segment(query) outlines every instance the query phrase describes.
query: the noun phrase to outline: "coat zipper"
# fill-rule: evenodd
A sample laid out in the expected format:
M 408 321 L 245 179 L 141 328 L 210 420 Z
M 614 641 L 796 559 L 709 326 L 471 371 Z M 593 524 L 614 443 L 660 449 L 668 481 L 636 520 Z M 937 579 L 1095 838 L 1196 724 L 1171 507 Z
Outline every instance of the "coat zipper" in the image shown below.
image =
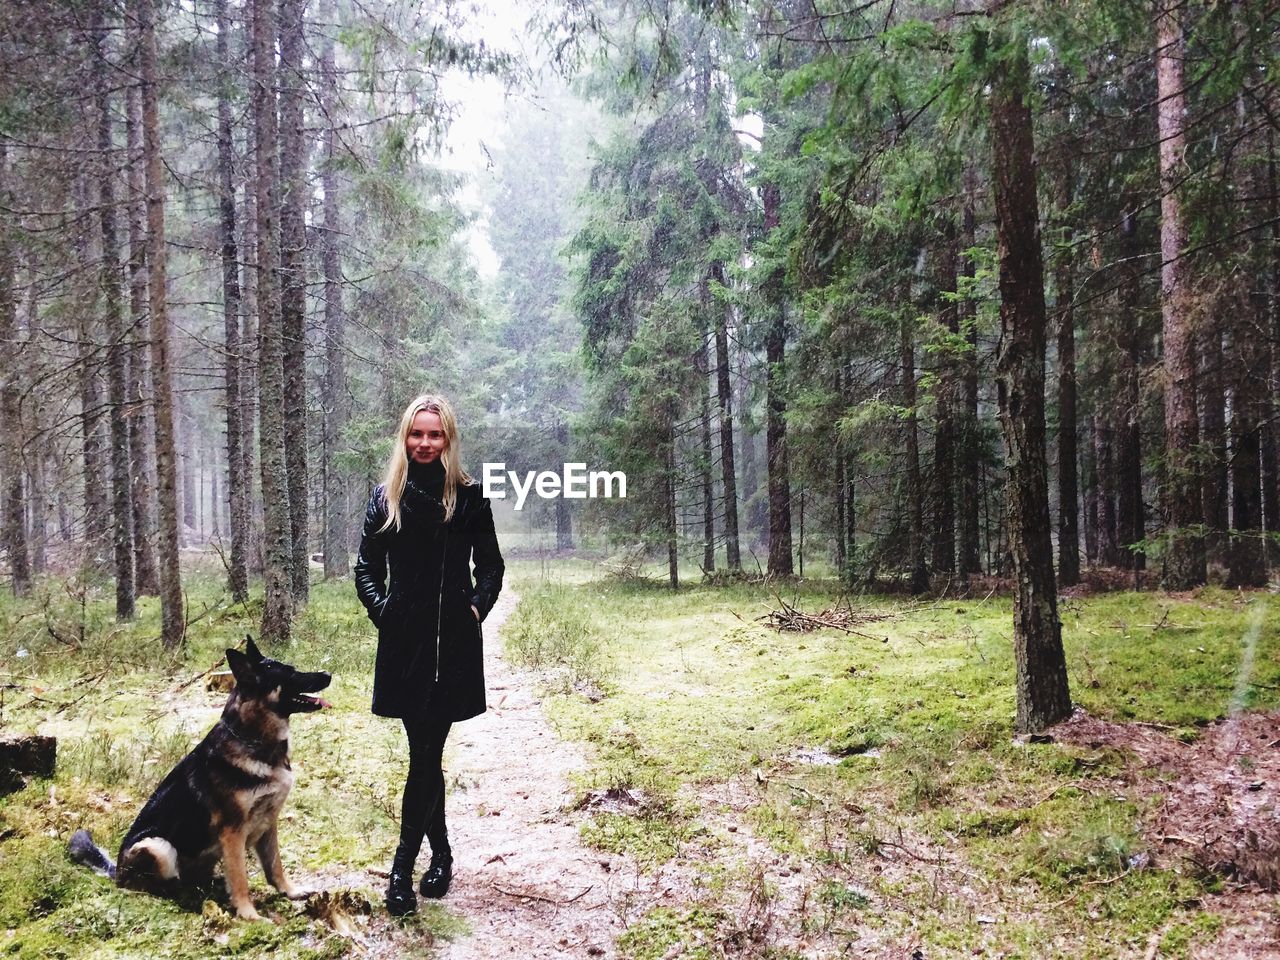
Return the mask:
M 440 656 L 443 601 L 443 588 L 445 576 L 445 568 L 447 556 L 448 536 L 448 530 L 444 529 L 444 542 L 442 551 L 441 570 L 438 599 L 438 607 L 435 672 L 435 682 L 438 686 L 440 674 Z

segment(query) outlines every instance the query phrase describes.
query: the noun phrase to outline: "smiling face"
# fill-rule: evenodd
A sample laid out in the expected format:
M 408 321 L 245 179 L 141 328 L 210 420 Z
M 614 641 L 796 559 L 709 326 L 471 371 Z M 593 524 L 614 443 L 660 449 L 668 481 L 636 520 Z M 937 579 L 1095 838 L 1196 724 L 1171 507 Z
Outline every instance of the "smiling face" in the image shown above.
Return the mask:
M 415 416 L 406 435 L 406 456 L 410 463 L 426 464 L 436 462 L 447 447 L 447 438 L 439 414 L 427 410 L 421 410 Z

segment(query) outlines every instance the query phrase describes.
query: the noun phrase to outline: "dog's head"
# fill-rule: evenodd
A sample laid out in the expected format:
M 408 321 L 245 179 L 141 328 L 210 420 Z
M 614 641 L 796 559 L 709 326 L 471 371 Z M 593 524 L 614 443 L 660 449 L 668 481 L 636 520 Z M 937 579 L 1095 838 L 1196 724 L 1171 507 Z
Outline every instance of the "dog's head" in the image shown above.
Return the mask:
M 247 638 L 246 652 L 230 649 L 226 650 L 227 662 L 236 680 L 237 688 L 242 698 L 251 697 L 265 704 L 272 712 L 285 717 L 298 712 L 311 712 L 330 705 L 323 699 L 307 695 L 325 689 L 331 682 L 331 674 L 324 672 L 302 672 L 290 665 L 262 656 L 251 638 Z

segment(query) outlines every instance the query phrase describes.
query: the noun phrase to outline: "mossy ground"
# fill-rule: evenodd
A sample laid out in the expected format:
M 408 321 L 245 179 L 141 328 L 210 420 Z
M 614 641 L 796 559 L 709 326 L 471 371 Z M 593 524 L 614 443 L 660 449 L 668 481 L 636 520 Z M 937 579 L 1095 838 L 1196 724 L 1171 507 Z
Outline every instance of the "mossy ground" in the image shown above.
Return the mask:
M 1148 803 L 1114 777 L 1127 760 L 1119 751 L 1014 742 L 1010 601 L 1002 598 L 918 601 L 863 596 L 854 608 L 886 616 L 854 629 L 781 634 L 754 620 L 782 600 L 812 613 L 829 607 L 841 590 L 833 580 L 783 585 L 690 586 L 675 593 L 655 582 L 588 579 L 572 568 L 564 578 L 529 577 L 521 586 L 524 601 L 507 629 L 512 654 L 579 678 L 579 690 L 553 683 L 548 708 L 561 733 L 590 743 L 594 761 L 581 790 L 639 789 L 647 800 L 636 816 L 599 813 L 583 837 L 604 850 L 628 850 L 644 863 L 698 851 L 711 862 L 723 854 L 703 824 L 715 812 L 697 800 L 718 783 L 746 783 L 753 792 L 746 823 L 756 835 L 825 879 L 806 923 L 849 928 L 848 943 L 875 927 L 891 942 L 922 944 L 925 955 L 1112 956 L 1141 951 L 1158 935 L 1162 956 L 1177 956 L 1212 937 L 1224 920 L 1210 908 L 1217 881 L 1147 857 L 1141 831 Z M 1206 589 L 1191 597 L 1120 593 L 1063 602 L 1062 620 L 1074 701 L 1096 716 L 1161 725 L 1185 739 L 1234 708 L 1272 708 L 1280 699 L 1280 634 L 1273 619 L 1257 615 L 1269 597 Z M 641 922 L 659 941 L 707 950 L 706 916 L 732 908 L 710 896 L 690 916 L 656 912 Z M 653 955 L 638 933 L 623 941 L 624 955 L 638 959 Z M 831 764 L 797 762 L 801 749 L 830 753 Z M 1252 657 L 1245 655 L 1251 624 L 1262 622 Z M 878 870 L 888 853 L 893 860 L 919 869 Z
M 921 944 L 927 956 L 1105 956 L 1141 954 L 1157 935 L 1162 956 L 1178 956 L 1211 941 L 1224 920 L 1212 907 L 1221 881 L 1143 859 L 1145 800 L 1118 777 L 1127 759 L 1116 750 L 1014 743 L 1009 601 L 998 598 L 918 602 L 863 596 L 854 605 L 886 616 L 855 627 L 860 632 L 777 633 L 754 620 L 783 599 L 810 612 L 829 606 L 840 591 L 832 580 L 773 587 L 741 583 L 669 591 L 659 583 L 603 580 L 595 563 L 557 560 L 512 565 L 523 600 L 505 633 L 512 658 L 547 671 L 549 712 L 563 735 L 588 743 L 593 760 L 581 791 L 625 788 L 641 800 L 636 811 L 597 811 L 582 832 L 586 843 L 633 856 L 649 870 L 668 862 L 697 864 L 699 896 L 685 908 L 639 912 L 618 946 L 625 957 L 740 954 L 780 959 L 808 955 L 768 945 L 760 931 L 783 922 L 829 941 Z M 155 601 L 143 601 L 134 624 L 114 624 L 106 582 L 46 580 L 27 601 L 0 600 L 0 720 L 6 732 L 50 731 L 59 737 L 59 773 L 0 800 L 0 954 L 18 957 L 338 957 L 362 952 L 344 928 L 398 956 L 431 955 L 433 942 L 466 929 L 463 919 L 437 906 L 400 928 L 380 914 L 381 880 L 367 870 L 389 860 L 405 760 L 399 725 L 367 714 L 375 638 L 347 583 L 318 584 L 283 659 L 334 672 L 330 711 L 298 718 L 293 735 L 297 782 L 281 826 L 286 869 L 355 892 L 348 913 L 372 903 L 374 918 L 347 924 L 317 919 L 271 892 L 253 866 L 253 897 L 271 923 L 232 922 L 221 890 L 197 891 L 176 903 L 117 888 L 65 858 L 69 833 L 84 825 L 112 849 L 157 780 L 213 723 L 223 698 L 193 681 L 254 627 L 261 607 L 229 604 L 216 571 L 193 563 L 187 586 L 191 622 L 186 649 L 170 655 L 159 648 Z M 1233 708 L 1272 708 L 1280 698 L 1280 640 L 1273 618 L 1258 615 L 1268 598 L 1209 589 L 1191 597 L 1123 593 L 1065 602 L 1062 608 L 1073 698 L 1094 715 L 1161 725 L 1184 739 Z M 817 879 L 800 917 L 778 917 L 781 890 L 756 867 L 735 861 L 721 829 L 727 816 Z M 746 807 L 727 812 L 709 797 L 726 784 L 745 784 Z M 826 752 L 835 764 L 802 763 L 801 750 Z M 1256 622 L 1252 657 L 1244 647 Z
M 282 858 L 295 883 L 317 875 L 324 889 L 352 891 L 336 912 L 329 903 L 318 920 L 268 887 L 255 860 L 250 863 L 251 896 L 269 923 L 233 921 L 221 885 L 171 901 L 122 889 L 68 860 L 65 847 L 72 831 L 85 826 L 113 855 L 122 835 L 159 779 L 214 724 L 226 695 L 207 691 L 197 676 L 215 665 L 227 647 L 255 632 L 261 601 L 231 605 L 214 570 L 184 557 L 190 623 L 185 650 L 170 654 L 160 649 L 155 599 L 142 599 L 136 621 L 122 626 L 112 621 L 109 583 L 45 580 L 28 601 L 0 600 L 0 724 L 6 733 L 46 732 L 58 736 L 58 774 L 0 799 L 0 956 L 40 958 L 171 957 L 338 957 L 365 953 L 358 941 L 376 940 L 397 956 L 429 956 L 437 937 L 458 935 L 466 926 L 445 908 L 430 904 L 404 926 L 391 923 L 381 908 L 383 880 L 367 870 L 390 862 L 406 759 L 399 724 L 368 714 L 375 636 L 354 597 L 350 581 L 316 583 L 289 647 L 265 651 L 304 668 L 329 670 L 335 678 L 325 694 L 333 709 L 295 718 L 291 738 L 296 781 L 280 825 Z

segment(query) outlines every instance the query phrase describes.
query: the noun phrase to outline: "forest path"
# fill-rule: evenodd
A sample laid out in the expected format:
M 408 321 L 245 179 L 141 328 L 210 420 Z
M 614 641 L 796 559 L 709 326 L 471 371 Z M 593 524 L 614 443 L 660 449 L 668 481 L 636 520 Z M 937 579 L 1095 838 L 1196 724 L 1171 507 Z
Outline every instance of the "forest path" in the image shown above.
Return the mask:
M 470 932 L 442 945 L 438 955 L 446 960 L 485 960 L 509 956 L 530 958 L 615 956 L 614 941 L 625 927 L 613 906 L 620 877 L 610 855 L 586 849 L 578 836 L 582 814 L 573 811 L 570 775 L 587 767 L 581 746 L 558 739 L 543 714 L 533 674 L 516 670 L 502 658 L 498 633 L 519 599 L 507 589 L 485 622 L 485 669 L 490 705 L 486 714 L 453 727 L 446 752 L 447 807 L 455 877 L 443 904 L 466 921 Z

